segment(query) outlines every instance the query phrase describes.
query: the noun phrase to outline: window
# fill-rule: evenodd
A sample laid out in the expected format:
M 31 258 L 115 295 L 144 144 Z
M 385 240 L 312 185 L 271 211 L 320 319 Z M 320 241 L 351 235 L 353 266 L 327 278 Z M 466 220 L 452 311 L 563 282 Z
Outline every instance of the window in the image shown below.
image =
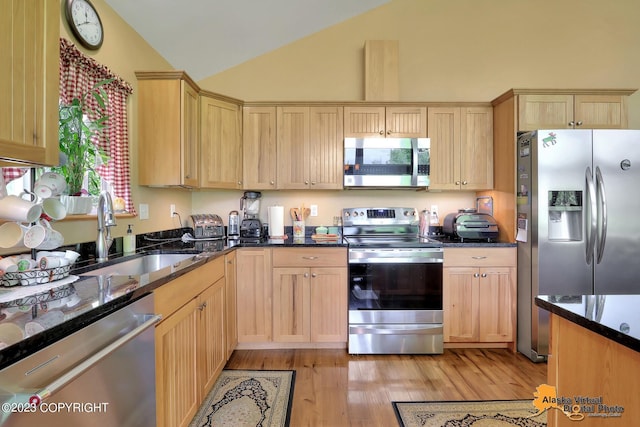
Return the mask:
M 60 38 L 60 96 L 61 102 L 68 103 L 74 98 L 80 98 L 83 94 L 87 93 L 99 82 L 105 80 L 113 80 L 108 84 L 101 87 L 106 91 L 108 100 L 107 105 L 108 127 L 101 137 L 97 137 L 93 140 L 106 154 L 108 158 L 107 163 L 96 167 L 103 183 L 102 188 L 112 190 L 112 196 L 123 199 L 126 211 L 136 214 L 131 197 L 130 182 L 128 130 L 127 111 L 127 100 L 132 91 L 132 87 L 125 81 L 113 73 L 105 66 L 86 56 L 81 52 L 68 40 Z M 90 97 L 87 101 L 89 108 L 89 115 L 98 108 L 98 102 Z
M 128 130 L 127 110 L 126 105 L 128 97 L 132 92 L 131 86 L 103 65 L 84 55 L 68 40 L 60 38 L 60 102 L 67 104 L 75 98 L 80 98 L 91 90 L 97 82 L 109 80 L 109 84 L 100 87 L 106 92 L 107 100 L 106 106 L 107 126 L 100 136 L 93 136 L 92 140 L 106 155 L 107 159 L 106 163 L 95 165 L 100 179 L 99 187 L 90 188 L 88 177 L 86 176 L 83 188 L 95 196 L 101 190 L 108 190 L 114 199 L 119 198 L 123 199 L 126 212 L 135 214 L 134 206 L 131 199 L 130 182 Z M 6 194 L 18 194 L 24 190 L 31 190 L 32 178 L 28 168 L 3 168 L 0 184 L 0 197 L 6 190 Z M 92 97 L 87 97 L 87 114 L 90 118 L 93 111 L 98 110 L 98 101 Z M 36 171 L 36 178 L 44 169 L 39 167 Z

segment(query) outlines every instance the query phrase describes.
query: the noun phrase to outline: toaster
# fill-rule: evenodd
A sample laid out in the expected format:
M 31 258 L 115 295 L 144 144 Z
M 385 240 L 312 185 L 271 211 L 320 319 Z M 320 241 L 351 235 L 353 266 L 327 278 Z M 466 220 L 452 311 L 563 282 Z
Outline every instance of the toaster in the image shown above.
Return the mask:
M 474 240 L 481 240 L 492 241 L 498 237 L 498 226 L 496 221 L 491 215 L 484 213 L 478 213 L 476 210 L 468 209 L 466 210 L 460 210 L 456 213 L 450 213 L 444 218 L 443 225 L 443 233 L 447 236 L 458 239 L 463 242 L 465 239 Z
M 197 239 L 204 239 L 225 238 L 225 232 L 223 222 L 220 216 L 215 214 L 195 214 L 191 215 L 192 225 L 194 232 L 194 237 Z

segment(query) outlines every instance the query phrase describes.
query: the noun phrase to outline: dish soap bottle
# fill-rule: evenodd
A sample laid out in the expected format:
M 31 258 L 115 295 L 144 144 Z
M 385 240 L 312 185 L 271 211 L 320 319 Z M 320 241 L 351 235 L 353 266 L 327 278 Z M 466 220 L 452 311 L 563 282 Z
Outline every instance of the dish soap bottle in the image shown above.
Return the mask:
M 133 225 L 129 224 L 127 229 L 126 234 L 123 238 L 123 252 L 126 254 L 130 253 L 134 253 L 136 250 L 136 239 L 135 241 L 136 236 L 132 233 L 132 226 Z

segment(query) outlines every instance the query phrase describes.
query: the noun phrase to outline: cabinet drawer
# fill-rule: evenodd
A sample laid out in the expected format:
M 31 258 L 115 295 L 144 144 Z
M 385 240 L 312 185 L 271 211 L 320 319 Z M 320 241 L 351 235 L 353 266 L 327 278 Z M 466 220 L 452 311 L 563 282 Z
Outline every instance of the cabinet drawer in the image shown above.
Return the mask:
M 224 276 L 224 257 L 219 257 L 197 268 L 154 290 L 154 298 L 155 312 L 162 315 L 164 319 L 195 297 L 212 284 Z
M 514 247 L 512 248 L 444 248 L 444 267 L 474 267 L 497 266 L 517 266 L 517 249 Z
M 299 248 L 278 248 L 273 250 L 273 267 L 303 267 L 326 266 L 347 266 L 347 253 L 346 248 L 324 248 L 303 247 Z

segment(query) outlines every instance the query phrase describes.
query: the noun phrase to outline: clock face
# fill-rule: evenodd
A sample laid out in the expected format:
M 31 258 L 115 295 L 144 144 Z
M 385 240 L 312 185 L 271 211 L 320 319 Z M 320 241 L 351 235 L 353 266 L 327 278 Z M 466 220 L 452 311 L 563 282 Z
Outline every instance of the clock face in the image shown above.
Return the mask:
M 103 39 L 103 29 L 101 21 L 95 9 L 88 0 L 68 0 L 67 13 L 67 19 L 72 30 L 81 43 L 86 47 L 90 49 L 96 49 L 101 46 Z

